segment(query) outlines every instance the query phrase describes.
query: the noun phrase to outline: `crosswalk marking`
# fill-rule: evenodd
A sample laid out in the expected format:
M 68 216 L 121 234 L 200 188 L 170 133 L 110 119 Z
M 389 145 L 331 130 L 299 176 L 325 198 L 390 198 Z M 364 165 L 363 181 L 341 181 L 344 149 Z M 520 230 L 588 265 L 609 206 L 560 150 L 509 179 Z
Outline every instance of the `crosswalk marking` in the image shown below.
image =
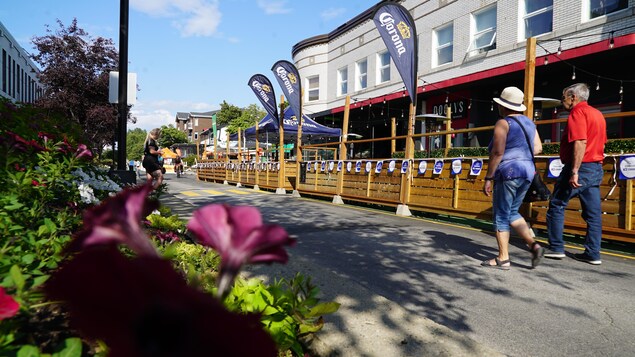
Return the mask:
M 182 191 L 181 193 L 184 195 L 191 197 L 201 196 L 200 194 L 195 192 L 189 191 Z
M 227 190 L 230 192 L 243 195 L 248 194 L 250 194 L 250 192 L 247 192 L 243 190 Z
M 202 191 L 213 195 L 223 195 L 224 193 L 220 191 L 214 190 L 204 190 Z

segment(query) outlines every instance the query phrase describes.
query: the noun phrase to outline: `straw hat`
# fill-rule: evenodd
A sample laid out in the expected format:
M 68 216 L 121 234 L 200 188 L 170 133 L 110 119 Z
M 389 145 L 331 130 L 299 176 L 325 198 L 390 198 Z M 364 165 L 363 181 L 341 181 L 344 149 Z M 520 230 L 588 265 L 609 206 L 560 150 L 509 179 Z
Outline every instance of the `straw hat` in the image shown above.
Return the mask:
M 499 98 L 492 98 L 496 103 L 504 107 L 513 111 L 522 112 L 526 110 L 526 106 L 523 104 L 524 98 L 524 94 L 521 90 L 516 87 L 506 87 L 502 92 Z

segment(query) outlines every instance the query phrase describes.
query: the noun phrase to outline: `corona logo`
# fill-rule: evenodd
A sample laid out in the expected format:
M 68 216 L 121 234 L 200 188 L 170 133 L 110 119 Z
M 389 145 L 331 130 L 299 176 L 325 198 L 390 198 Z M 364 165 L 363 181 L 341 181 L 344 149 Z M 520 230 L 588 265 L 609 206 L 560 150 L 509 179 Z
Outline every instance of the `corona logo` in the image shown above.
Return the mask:
M 295 75 L 293 73 L 289 73 L 288 76 L 289 80 L 294 84 L 297 83 L 297 79 Z
M 411 36 L 410 29 L 407 25 L 407 24 L 402 21 L 397 25 L 397 28 L 400 33 L 402 38 L 410 38 Z
M 292 86 L 291 77 L 293 77 L 293 83 L 295 83 L 295 77 L 293 74 L 289 74 L 285 69 L 284 67 L 280 66 L 276 68 L 276 73 L 282 80 L 284 84 L 284 86 L 287 90 L 288 94 L 294 93 L 295 92 Z
M 402 41 L 402 37 L 405 38 L 410 38 L 410 30 L 406 24 L 402 22 L 398 25 L 399 29 L 399 33 L 395 26 L 395 21 L 391 13 L 385 12 L 380 14 L 379 18 L 378 18 L 381 25 L 385 30 L 393 45 L 398 56 L 400 56 L 407 51 Z M 408 35 L 404 37 L 404 33 Z
M 263 101 L 268 103 L 269 102 L 269 98 L 266 92 L 270 92 L 270 87 L 267 85 L 263 85 L 258 81 L 254 80 L 252 83 L 252 87 L 256 90 L 258 94 L 262 99 Z

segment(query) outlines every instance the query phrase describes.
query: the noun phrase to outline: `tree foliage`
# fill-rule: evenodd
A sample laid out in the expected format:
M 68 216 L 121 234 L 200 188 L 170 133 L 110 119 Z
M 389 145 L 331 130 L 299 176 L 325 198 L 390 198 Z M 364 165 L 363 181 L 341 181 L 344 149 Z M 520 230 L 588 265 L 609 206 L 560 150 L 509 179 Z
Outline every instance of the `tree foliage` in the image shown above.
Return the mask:
M 217 114 L 217 124 L 219 127 L 223 126 L 228 125 L 235 119 L 239 118 L 242 114 L 242 110 L 238 107 L 234 105 L 230 104 L 224 101 L 220 105 L 220 110 Z
M 165 125 L 161 127 L 161 136 L 159 140 L 159 147 L 170 147 L 175 144 L 188 143 L 188 139 L 187 134 L 175 128 L 171 123 L 169 126 L 165 126 Z
M 44 94 L 36 104 L 37 106 L 62 113 L 79 124 L 83 128 L 85 139 L 90 147 L 100 152 L 103 146 L 112 143 L 117 125 L 117 108 L 108 102 L 109 72 L 118 69 L 118 52 L 115 48 L 112 40 L 100 37 L 93 38 L 77 25 L 76 18 L 67 28 L 60 20 L 56 21 L 59 27 L 55 32 L 47 25 L 47 35 L 33 38 L 33 43 L 38 53 L 31 58 L 41 66 L 42 70 L 38 76 L 45 89 Z
M 140 128 L 136 128 L 132 130 L 128 130 L 127 134 L 126 145 L 126 151 L 128 159 L 136 160 L 140 160 L 143 155 L 144 147 L 145 140 L 147 136 L 147 132 Z
M 242 110 L 241 116 L 232 120 L 228 126 L 228 131 L 232 133 L 237 132 L 239 128 L 242 130 L 254 126 L 256 122 L 266 115 L 266 112 L 259 107 L 259 106 L 255 104 L 251 104 Z

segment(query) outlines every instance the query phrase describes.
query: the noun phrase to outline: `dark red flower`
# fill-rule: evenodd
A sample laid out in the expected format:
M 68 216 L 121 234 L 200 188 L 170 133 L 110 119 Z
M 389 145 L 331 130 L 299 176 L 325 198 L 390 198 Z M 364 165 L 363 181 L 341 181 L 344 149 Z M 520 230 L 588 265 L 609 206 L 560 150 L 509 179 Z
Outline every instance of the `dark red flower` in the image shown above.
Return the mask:
M 4 319 L 9 318 L 14 316 L 18 313 L 20 306 L 13 298 L 13 297 L 5 293 L 4 287 L 0 287 L 0 321 Z
M 35 186 L 41 186 L 45 187 L 47 185 L 44 183 L 38 182 L 37 180 L 33 179 L 32 181 L 32 185 Z
M 65 301 L 69 309 L 71 322 L 85 337 L 103 340 L 110 348 L 110 356 L 201 356 L 206 355 L 229 356 L 274 356 L 278 353 L 271 337 L 263 330 L 258 316 L 234 314 L 228 311 L 214 298 L 187 285 L 181 276 L 175 272 L 168 261 L 155 257 L 142 256 L 131 259 L 125 257 L 114 247 L 90 247 L 80 253 L 53 275 L 45 288 L 50 299 Z
M 84 228 L 76 236 L 70 247 L 72 251 L 91 245 L 112 244 L 124 244 L 137 253 L 141 255 L 158 256 L 156 249 L 141 226 L 141 221 L 158 207 L 158 202 L 148 200 L 148 195 L 152 188 L 151 183 L 145 185 L 124 189 L 115 196 L 107 198 L 100 205 L 92 207 L 86 210 L 83 217 Z

